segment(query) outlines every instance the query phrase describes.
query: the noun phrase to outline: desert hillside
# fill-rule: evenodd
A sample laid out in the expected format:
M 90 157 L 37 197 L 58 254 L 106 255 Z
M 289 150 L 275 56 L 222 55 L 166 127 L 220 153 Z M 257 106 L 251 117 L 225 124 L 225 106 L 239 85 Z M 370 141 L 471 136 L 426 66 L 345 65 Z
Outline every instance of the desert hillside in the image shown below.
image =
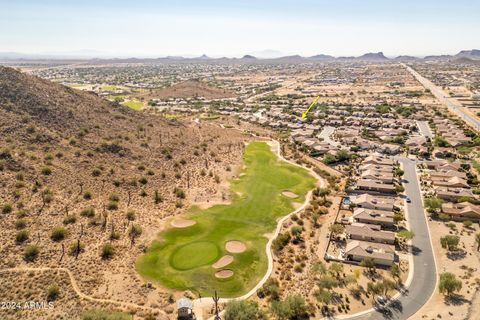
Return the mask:
M 81 293 L 91 297 L 151 306 L 156 310 L 174 311 L 168 293 L 145 284 L 135 271 L 135 261 L 160 231 L 168 218 L 183 212 L 194 202 L 203 205 L 217 201 L 228 200 L 225 181 L 234 175 L 243 151 L 245 136 L 209 123 L 196 123 L 189 119 L 182 122 L 165 120 L 152 114 L 134 111 L 91 94 L 72 89 L 0 66 L 0 228 L 2 232 L 0 236 L 0 288 L 18 287 L 14 290 L 0 290 L 0 300 L 44 300 L 47 288 L 52 284 L 60 287 L 59 303 L 72 306 L 43 311 L 40 318 L 57 315 L 66 319 L 72 319 L 93 306 L 99 307 L 98 303 L 78 296 L 72 289 L 71 281 L 62 268 L 70 270 Z M 39 312 L 22 310 L 22 318 L 39 319 Z M 0 310 L 1 319 L 17 318 L 14 311 Z M 117 308 L 114 303 L 103 303 L 102 308 Z M 38 277 L 34 284 L 28 281 L 29 277 Z M 22 272 L 26 268 L 33 268 L 31 272 Z

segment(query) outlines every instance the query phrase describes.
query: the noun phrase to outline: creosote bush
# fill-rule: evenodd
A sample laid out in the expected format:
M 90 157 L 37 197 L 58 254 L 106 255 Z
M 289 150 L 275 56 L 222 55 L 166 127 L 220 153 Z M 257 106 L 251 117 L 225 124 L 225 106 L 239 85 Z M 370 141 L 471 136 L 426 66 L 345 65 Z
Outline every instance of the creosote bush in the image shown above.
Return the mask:
M 24 254 L 24 259 L 28 262 L 33 262 L 38 256 L 40 251 L 37 245 L 29 245 L 25 247 Z
M 19 244 L 23 243 L 28 240 L 28 234 L 27 230 L 22 230 L 18 232 L 17 231 L 16 238 L 16 243 Z
M 103 245 L 101 255 L 102 259 L 109 259 L 113 257 L 114 253 L 114 248 L 112 244 L 108 242 Z
M 56 242 L 63 240 L 66 236 L 67 231 L 66 230 L 64 227 L 60 226 L 55 226 L 52 230 L 51 235 L 51 239 Z

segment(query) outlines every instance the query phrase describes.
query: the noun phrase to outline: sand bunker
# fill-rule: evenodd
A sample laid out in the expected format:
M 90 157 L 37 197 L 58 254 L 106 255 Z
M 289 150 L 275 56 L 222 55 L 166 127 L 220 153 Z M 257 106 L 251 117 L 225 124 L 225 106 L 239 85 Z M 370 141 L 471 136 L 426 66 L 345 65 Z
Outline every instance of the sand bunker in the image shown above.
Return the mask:
M 284 191 L 283 190 L 282 195 L 287 197 L 290 198 L 297 198 L 298 196 L 298 195 L 290 191 Z
M 182 219 L 178 219 L 173 221 L 172 220 L 171 224 L 173 227 L 180 228 L 184 228 L 189 227 L 196 224 L 196 221 L 192 220 Z
M 228 269 L 224 270 L 218 271 L 215 273 L 215 277 L 220 278 L 228 278 L 232 276 L 233 276 L 234 272 L 231 270 Z
M 228 265 L 233 262 L 234 258 L 234 257 L 230 255 L 226 255 L 222 257 L 216 262 L 212 265 L 213 268 L 218 269 L 222 268 Z
M 246 246 L 243 242 L 235 240 L 234 240 L 226 242 L 225 248 L 228 252 L 233 253 L 240 253 L 245 251 L 246 250 Z

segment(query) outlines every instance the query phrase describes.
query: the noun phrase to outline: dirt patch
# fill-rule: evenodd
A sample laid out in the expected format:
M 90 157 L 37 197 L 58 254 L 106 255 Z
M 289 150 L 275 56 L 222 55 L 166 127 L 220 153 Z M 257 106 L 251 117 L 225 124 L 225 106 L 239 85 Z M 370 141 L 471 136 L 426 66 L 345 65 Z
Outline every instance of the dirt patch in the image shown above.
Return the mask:
M 246 246 L 243 242 L 236 240 L 231 240 L 233 241 L 228 241 L 225 246 L 226 250 L 231 253 L 241 253 L 245 251 L 246 250 Z
M 222 268 L 228 265 L 233 262 L 234 258 L 233 256 L 229 255 L 225 255 L 222 257 L 212 265 L 213 268 L 218 269 Z
M 290 191 L 284 191 L 283 190 L 282 195 L 289 198 L 298 198 L 298 195 Z
M 215 277 L 223 279 L 226 278 L 232 277 L 234 273 L 232 270 L 226 269 L 225 270 L 221 270 L 215 273 Z
M 171 225 L 176 228 L 186 228 L 195 225 L 197 222 L 193 220 L 181 219 L 176 219 L 171 222 Z

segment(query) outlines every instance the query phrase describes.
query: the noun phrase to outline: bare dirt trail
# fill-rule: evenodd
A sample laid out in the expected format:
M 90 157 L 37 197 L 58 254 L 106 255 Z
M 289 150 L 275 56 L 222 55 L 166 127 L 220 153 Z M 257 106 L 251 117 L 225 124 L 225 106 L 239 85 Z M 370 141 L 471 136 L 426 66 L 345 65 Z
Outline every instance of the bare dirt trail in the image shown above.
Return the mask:
M 73 274 L 68 268 L 64 268 L 60 267 L 59 268 L 43 267 L 34 268 L 28 267 L 18 267 L 14 268 L 9 268 L 0 270 L 0 273 L 17 272 L 28 272 L 51 271 L 61 271 L 66 273 L 69 277 L 72 287 L 75 292 L 80 298 L 95 302 L 115 304 L 116 305 L 124 308 L 128 308 L 139 309 L 156 313 L 160 313 L 161 315 L 165 316 L 164 319 L 168 319 L 167 313 L 160 309 L 139 305 L 134 303 L 124 302 L 116 300 L 110 299 L 95 298 L 85 294 L 81 291 L 77 283 Z

